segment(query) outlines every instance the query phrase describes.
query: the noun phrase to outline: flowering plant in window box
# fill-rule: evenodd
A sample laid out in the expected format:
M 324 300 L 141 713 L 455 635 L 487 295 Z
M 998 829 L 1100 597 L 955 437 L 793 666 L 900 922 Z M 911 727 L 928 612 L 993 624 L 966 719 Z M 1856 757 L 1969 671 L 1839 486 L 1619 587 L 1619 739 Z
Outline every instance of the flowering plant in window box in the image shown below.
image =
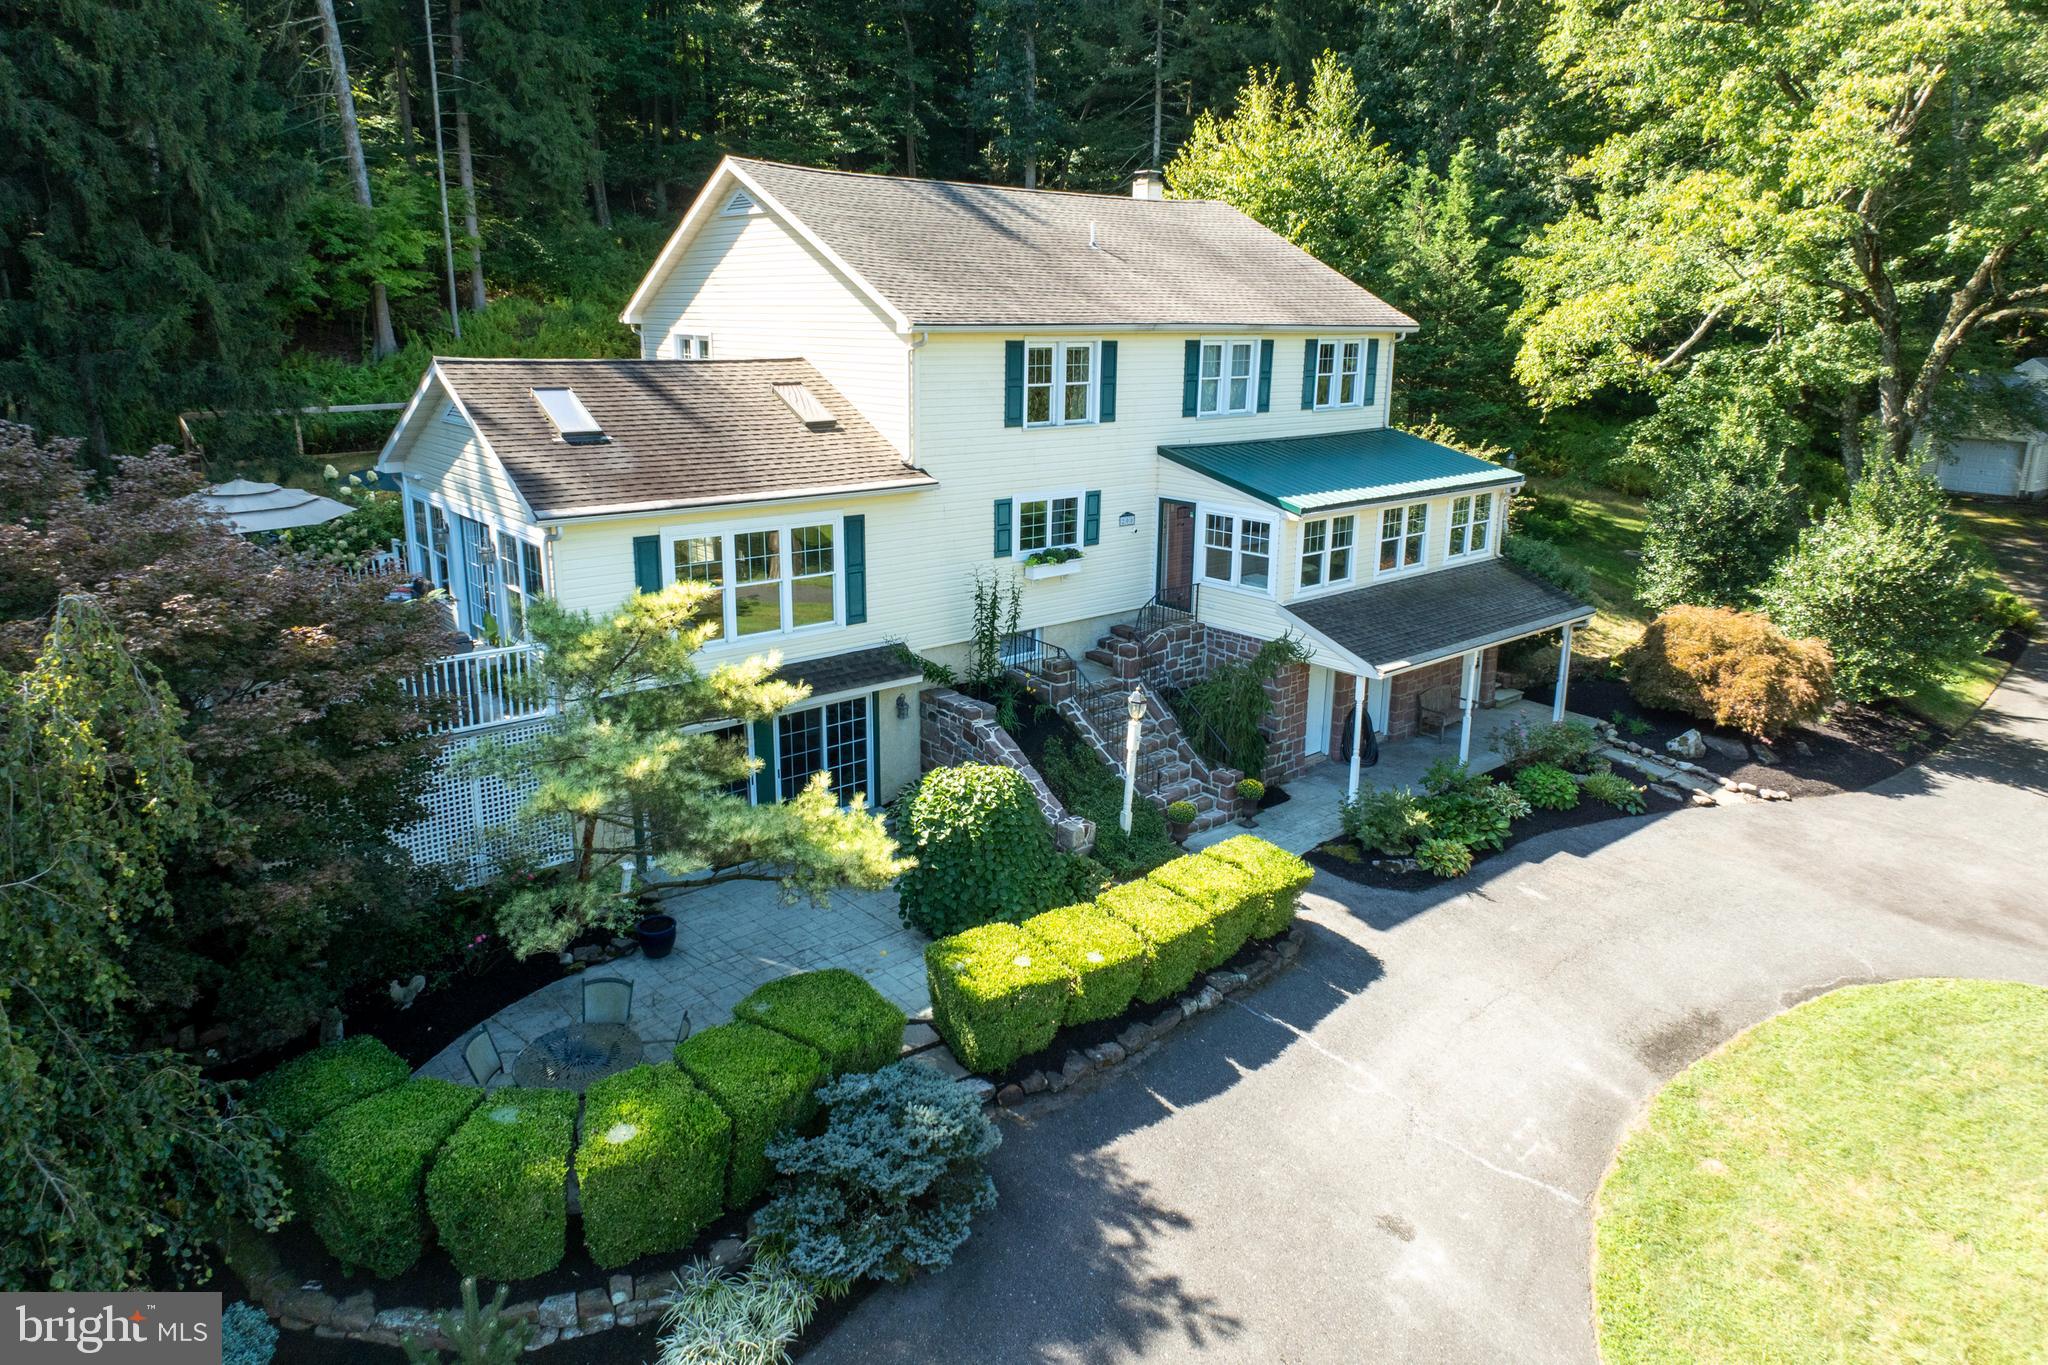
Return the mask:
M 1084 557 L 1081 550 L 1070 547 L 1056 547 L 1034 552 L 1025 559 L 1024 573 L 1027 580 L 1062 576 L 1078 571 L 1078 562 Z

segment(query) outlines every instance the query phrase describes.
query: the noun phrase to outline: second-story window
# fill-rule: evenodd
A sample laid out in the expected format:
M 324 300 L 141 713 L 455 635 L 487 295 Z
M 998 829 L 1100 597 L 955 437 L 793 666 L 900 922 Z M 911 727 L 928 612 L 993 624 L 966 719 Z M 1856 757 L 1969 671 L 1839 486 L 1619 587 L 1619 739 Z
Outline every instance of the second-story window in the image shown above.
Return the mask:
M 1196 416 L 1238 415 L 1252 412 L 1256 406 L 1258 346 L 1255 340 L 1219 340 L 1203 342 L 1200 348 Z
M 1300 569 L 1300 586 L 1305 589 L 1349 581 L 1352 576 L 1352 558 L 1356 521 L 1354 516 L 1347 515 L 1324 520 L 1309 521 L 1303 524 Z
M 1313 405 L 1318 408 L 1359 407 L 1362 402 L 1362 342 L 1354 340 L 1322 341 L 1318 343 Z
M 704 609 L 704 618 L 714 626 L 714 637 L 731 638 L 780 633 L 833 623 L 837 619 L 836 522 L 737 531 L 730 534 L 676 535 L 670 543 L 673 580 L 701 583 L 718 591 Z
M 1080 499 L 1078 495 L 1023 498 L 1018 501 L 1018 525 L 1017 554 L 1021 556 L 1050 549 L 1079 547 L 1080 541 Z
M 1428 504 L 1416 503 L 1405 507 L 1386 508 L 1382 514 L 1381 539 L 1378 569 L 1381 573 L 1395 572 L 1419 567 L 1424 561 L 1426 546 Z
M 1493 497 L 1491 493 L 1456 497 L 1452 503 L 1447 551 L 1447 558 L 1456 559 L 1484 554 L 1489 544 Z
M 1031 342 L 1025 349 L 1025 425 L 1032 426 L 1079 424 L 1096 420 L 1096 373 L 1094 342 Z
M 1263 592 L 1270 589 L 1273 527 L 1271 522 L 1262 518 L 1245 517 L 1225 512 L 1205 511 L 1203 518 L 1204 538 L 1201 576 L 1207 581 L 1238 586 Z

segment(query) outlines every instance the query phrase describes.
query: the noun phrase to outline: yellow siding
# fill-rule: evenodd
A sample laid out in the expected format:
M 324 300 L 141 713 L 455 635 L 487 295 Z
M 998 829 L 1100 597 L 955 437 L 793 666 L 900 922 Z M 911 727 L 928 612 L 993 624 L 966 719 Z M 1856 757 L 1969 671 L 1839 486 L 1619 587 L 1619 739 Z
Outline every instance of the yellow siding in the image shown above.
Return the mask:
M 516 526 L 530 523 L 525 504 L 503 467 L 487 453 L 469 425 L 442 420 L 449 398 L 437 383 L 422 400 L 405 437 L 393 458 L 420 490 L 439 496 L 452 510 L 498 526 Z
M 671 355 L 664 343 L 675 333 L 710 335 L 712 359 L 802 357 L 809 360 L 900 451 L 908 450 L 909 351 L 893 324 L 807 243 L 766 212 L 746 215 L 711 214 L 647 306 L 641 332 L 644 357 Z

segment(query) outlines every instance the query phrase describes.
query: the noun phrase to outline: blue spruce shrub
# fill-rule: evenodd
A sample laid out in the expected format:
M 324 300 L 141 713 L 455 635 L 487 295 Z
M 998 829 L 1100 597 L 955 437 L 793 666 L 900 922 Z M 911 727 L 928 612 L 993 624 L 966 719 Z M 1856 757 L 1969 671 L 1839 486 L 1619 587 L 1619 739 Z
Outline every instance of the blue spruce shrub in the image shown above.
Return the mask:
M 222 1365 L 269 1365 L 274 1355 L 279 1333 L 263 1311 L 246 1302 L 236 1302 L 224 1311 L 222 1323 Z
M 917 1271 L 943 1269 L 968 1235 L 974 1214 L 995 1207 L 996 1189 L 983 1164 L 1001 1136 L 976 1099 L 930 1068 L 900 1061 L 873 1073 L 844 1076 L 818 1089 L 829 1118 L 821 1136 L 786 1138 L 768 1146 L 768 1155 L 785 1178 L 756 1218 L 762 1244 L 786 1256 L 790 1270 L 839 1291 L 866 1277 L 901 1283 Z

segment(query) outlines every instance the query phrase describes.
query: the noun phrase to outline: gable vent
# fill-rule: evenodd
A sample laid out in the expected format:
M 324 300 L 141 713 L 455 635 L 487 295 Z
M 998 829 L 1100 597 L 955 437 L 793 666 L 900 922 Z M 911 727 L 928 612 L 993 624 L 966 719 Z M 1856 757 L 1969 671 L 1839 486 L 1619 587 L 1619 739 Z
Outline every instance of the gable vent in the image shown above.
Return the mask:
M 532 391 L 536 402 L 556 428 L 562 440 L 571 446 L 609 442 L 609 437 L 573 390 L 566 388 L 537 388 Z
M 837 429 L 837 421 L 816 396 L 802 383 L 777 383 L 772 386 L 777 396 L 813 431 L 825 431 Z
M 739 215 L 759 212 L 759 205 L 743 190 L 736 191 L 726 203 L 722 211 L 726 214 Z

